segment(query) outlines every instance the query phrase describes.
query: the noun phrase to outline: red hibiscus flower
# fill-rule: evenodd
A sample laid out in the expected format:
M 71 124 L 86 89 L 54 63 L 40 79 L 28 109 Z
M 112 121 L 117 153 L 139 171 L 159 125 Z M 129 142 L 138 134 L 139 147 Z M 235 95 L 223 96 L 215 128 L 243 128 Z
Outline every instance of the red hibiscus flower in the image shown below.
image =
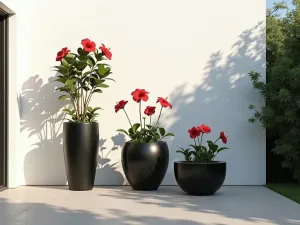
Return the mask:
M 224 144 L 227 144 L 227 135 L 226 137 L 224 131 L 223 131 L 221 132 L 220 133 L 220 138 Z
M 150 93 L 144 90 L 146 89 L 137 89 L 130 94 L 133 96 L 133 100 L 139 103 L 142 99 L 145 102 L 149 99 L 148 94 Z
M 71 51 L 66 47 L 64 48 L 62 48 L 63 53 L 64 51 L 65 56 L 69 54 L 68 53 Z
M 96 48 L 96 46 L 95 42 L 91 41 L 90 40 L 86 38 L 85 40 L 84 38 L 81 42 L 81 44 L 82 44 L 85 51 L 88 52 L 94 52 Z
M 112 54 L 109 49 L 110 48 L 107 48 L 103 43 L 102 46 L 99 47 L 99 48 L 102 52 L 107 58 L 107 59 L 111 60 Z
M 66 47 L 64 48 L 63 48 L 58 52 L 56 57 L 56 61 L 60 61 L 71 51 Z
M 188 130 L 189 135 L 190 133 L 190 138 L 192 138 L 192 139 L 197 137 L 200 136 L 201 132 L 202 131 L 198 128 L 200 127 L 192 127 L 192 128 Z
M 152 106 L 154 107 L 150 106 L 147 106 L 144 112 L 146 115 L 150 116 L 154 114 L 155 112 L 155 108 L 157 107 Z
M 59 51 L 57 54 L 56 59 L 56 61 L 61 61 L 62 59 L 62 57 L 63 59 L 65 55 L 63 51 Z
M 124 109 L 125 105 L 129 102 L 128 101 L 122 100 L 118 102 L 115 106 L 115 112 L 117 113 L 120 109 Z
M 204 124 L 203 123 L 200 127 L 199 125 L 199 129 L 202 130 L 200 131 L 207 134 L 211 132 L 211 128 L 208 126 Z
M 160 103 L 162 107 L 167 108 L 165 107 L 170 107 L 172 110 L 172 105 L 165 99 L 161 97 L 158 97 L 157 104 L 159 102 Z

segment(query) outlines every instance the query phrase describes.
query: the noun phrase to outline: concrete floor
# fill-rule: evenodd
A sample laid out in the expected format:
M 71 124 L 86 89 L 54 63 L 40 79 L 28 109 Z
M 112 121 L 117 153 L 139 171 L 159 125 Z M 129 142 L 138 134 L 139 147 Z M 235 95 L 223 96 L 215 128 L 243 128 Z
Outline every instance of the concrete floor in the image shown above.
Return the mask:
M 222 188 L 216 195 L 207 197 L 194 197 L 185 195 L 178 187 L 170 187 L 166 186 L 161 188 L 156 192 L 140 192 L 132 191 L 130 187 L 97 187 L 93 190 L 88 192 L 72 192 L 67 190 L 67 187 L 21 187 L 0 192 L 0 225 L 117 225 L 121 224 L 132 225 L 202 225 L 206 224 L 219 225 L 248 225 L 253 224 L 262 225 L 279 224 L 277 225 L 292 224 L 300 224 L 300 205 L 289 200 L 263 187 L 248 187 L 226 186 Z

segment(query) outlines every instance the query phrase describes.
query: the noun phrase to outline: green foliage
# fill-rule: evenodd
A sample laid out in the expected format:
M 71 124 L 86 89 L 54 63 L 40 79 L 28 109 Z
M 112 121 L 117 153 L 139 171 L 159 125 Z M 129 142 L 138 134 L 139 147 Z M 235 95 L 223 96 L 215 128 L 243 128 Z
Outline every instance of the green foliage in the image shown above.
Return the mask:
M 161 127 L 155 127 L 151 125 L 146 125 L 143 127 L 141 127 L 140 123 L 136 123 L 127 131 L 123 129 L 118 129 L 117 131 L 125 134 L 130 137 L 132 142 L 143 143 L 153 143 L 161 141 L 164 138 L 170 136 L 174 137 L 174 134 L 170 133 L 165 133 L 165 129 Z M 139 129 L 140 127 L 140 131 Z
M 107 77 L 112 73 L 109 65 L 101 62 L 105 59 L 102 52 L 95 51 L 90 53 L 86 52 L 82 48 L 78 48 L 77 53 L 70 53 L 63 58 L 59 66 L 54 66 L 54 71 L 59 72 L 58 78 L 55 80 L 62 85 L 56 89 L 64 93 L 59 98 L 59 100 L 69 100 L 73 109 L 63 109 L 70 117 L 69 122 L 83 122 L 88 123 L 95 122 L 98 115 L 97 111 L 100 109 L 99 107 L 93 108 L 89 106 L 89 104 L 93 95 L 98 93 L 102 93 L 104 88 L 110 87 L 105 83 L 109 80 L 114 80 Z
M 286 9 L 286 6 L 279 4 L 275 4 L 273 9 L 268 9 L 267 20 L 267 35 L 266 39 L 267 47 L 267 57 L 266 82 L 261 80 L 261 75 L 253 71 L 249 73 L 253 86 L 262 96 L 267 104 L 260 109 L 256 109 L 255 105 L 250 105 L 249 109 L 253 111 L 253 115 L 248 121 L 252 123 L 259 121 L 272 137 L 277 139 L 275 146 L 272 150 L 275 154 L 284 156 L 284 160 L 282 166 L 293 170 L 295 179 L 300 180 L 300 116 L 300 26 L 300 0 L 294 0 L 295 10 L 289 10 L 286 16 L 282 18 L 274 13 L 280 9 Z
M 219 148 L 219 147 L 216 143 L 220 138 L 221 140 L 220 136 L 215 142 L 209 141 L 211 140 L 207 141 L 208 147 L 202 145 L 202 138 L 204 134 L 205 133 L 202 133 L 201 140 L 195 138 L 194 140 L 195 144 L 193 145 L 188 145 L 192 148 L 183 149 L 185 148 L 181 148 L 175 152 L 183 154 L 184 156 L 185 161 L 189 162 L 200 163 L 208 163 L 213 162 L 218 153 L 229 148 L 225 147 L 223 147 Z
M 165 129 L 162 127 L 158 126 L 162 111 L 164 107 L 161 104 L 161 108 L 156 122 L 154 126 L 153 126 L 151 122 L 152 116 L 155 112 L 155 109 L 152 114 L 147 114 L 144 110 L 144 112 L 149 118 L 149 122 L 150 123 L 146 122 L 146 117 L 143 117 L 143 121 L 142 118 L 142 101 L 138 102 L 139 104 L 139 111 L 140 123 L 138 123 L 132 124 L 128 115 L 124 107 L 127 103 L 128 102 L 124 100 L 120 100 L 115 107 L 116 111 L 117 112 L 122 109 L 122 110 L 125 114 L 129 123 L 130 127 L 127 131 L 124 129 L 119 129 L 116 131 L 123 133 L 129 137 L 131 142 L 140 143 L 156 143 L 162 140 L 163 138 L 168 137 L 174 137 L 175 135 L 171 133 L 167 133 Z M 123 104 L 119 105 L 119 104 L 123 102 Z

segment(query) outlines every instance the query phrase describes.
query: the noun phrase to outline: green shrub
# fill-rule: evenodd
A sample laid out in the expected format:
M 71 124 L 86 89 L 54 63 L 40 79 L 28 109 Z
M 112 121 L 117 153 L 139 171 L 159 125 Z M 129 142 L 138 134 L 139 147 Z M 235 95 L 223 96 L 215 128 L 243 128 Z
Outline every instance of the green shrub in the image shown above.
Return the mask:
M 272 150 L 275 154 L 283 156 L 282 167 L 289 168 L 294 172 L 294 178 L 300 181 L 300 8 L 300 0 L 294 0 L 295 9 L 289 10 L 285 16 L 281 17 L 274 12 L 287 7 L 283 4 L 275 4 L 273 9 L 268 10 L 267 18 L 266 57 L 266 82 L 261 79 L 261 75 L 252 70 L 249 74 L 254 89 L 258 90 L 265 100 L 267 105 L 257 110 L 253 104 L 248 107 L 254 112 L 253 117 L 249 119 L 249 122 L 259 121 L 267 130 L 272 136 L 276 138 L 275 146 Z

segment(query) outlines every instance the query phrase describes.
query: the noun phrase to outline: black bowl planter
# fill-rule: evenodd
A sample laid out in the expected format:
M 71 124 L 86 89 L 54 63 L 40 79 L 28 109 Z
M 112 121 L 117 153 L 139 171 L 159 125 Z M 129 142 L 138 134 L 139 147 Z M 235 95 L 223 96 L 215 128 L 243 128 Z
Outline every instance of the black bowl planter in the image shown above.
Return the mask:
M 69 189 L 73 191 L 83 191 L 92 190 L 94 186 L 95 175 L 97 166 L 97 159 L 99 143 L 99 127 L 98 123 L 73 123 L 65 122 L 63 125 L 63 140 L 64 156 L 67 175 Z
M 146 191 L 157 190 L 163 180 L 167 170 L 169 161 L 169 151 L 168 146 L 165 142 L 151 143 L 142 143 L 126 142 L 122 150 L 122 164 L 123 170 L 128 181 L 131 186 L 134 190 Z
M 185 192 L 190 195 L 199 195 L 197 196 L 206 195 L 213 195 L 217 191 L 218 191 L 224 182 L 226 174 L 226 162 L 216 161 L 209 163 L 196 163 L 183 161 L 174 162 L 174 171 L 176 180 L 180 188 Z

